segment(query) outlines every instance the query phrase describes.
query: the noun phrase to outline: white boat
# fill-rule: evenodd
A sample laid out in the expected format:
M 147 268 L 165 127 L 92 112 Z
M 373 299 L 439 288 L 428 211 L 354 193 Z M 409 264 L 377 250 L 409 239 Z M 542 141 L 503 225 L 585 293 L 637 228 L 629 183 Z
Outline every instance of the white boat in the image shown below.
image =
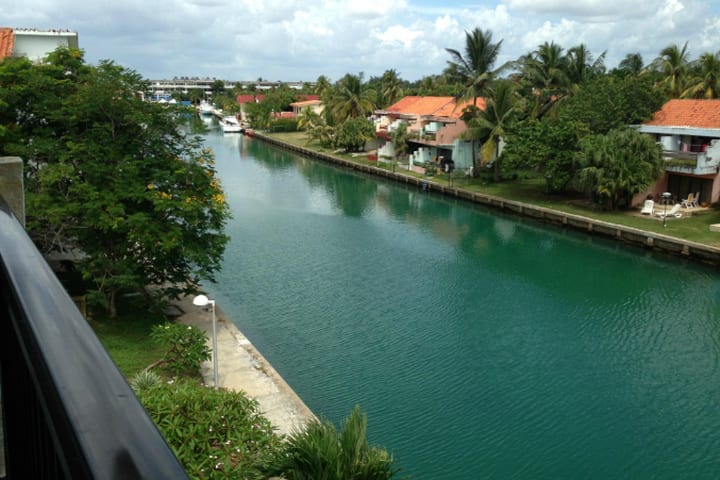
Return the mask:
M 212 115 L 213 109 L 213 105 L 205 101 L 201 101 L 199 108 L 200 114 L 203 115 Z
M 240 123 L 235 116 L 227 116 L 222 118 L 219 122 L 223 130 L 223 133 L 242 133 L 243 129 Z

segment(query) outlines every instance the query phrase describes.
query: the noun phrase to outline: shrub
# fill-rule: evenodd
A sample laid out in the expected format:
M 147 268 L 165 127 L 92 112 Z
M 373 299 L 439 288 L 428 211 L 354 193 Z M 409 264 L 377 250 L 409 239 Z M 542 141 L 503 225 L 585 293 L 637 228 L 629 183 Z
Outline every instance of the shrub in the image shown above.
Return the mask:
M 137 392 L 144 389 L 151 388 L 155 387 L 161 383 L 161 379 L 156 373 L 151 370 L 146 369 L 140 372 L 132 379 L 131 383 L 131 387 Z
M 272 132 L 294 132 L 298 131 L 298 120 L 295 118 L 279 118 L 271 120 L 269 130 Z
M 194 373 L 198 371 L 202 362 L 211 359 L 211 349 L 206 345 L 207 336 L 197 327 L 169 322 L 153 326 L 150 336 L 166 349 L 161 360 L 147 369 L 162 364 L 166 366 L 176 375 L 184 373 Z
M 343 423 L 341 431 L 337 430 L 334 424 L 328 420 L 318 420 L 310 422 L 304 430 L 293 432 L 283 445 L 281 453 L 273 458 L 264 473 L 270 476 L 281 476 L 288 479 L 327 479 L 331 478 L 363 480 L 383 480 L 393 478 L 399 471 L 393 464 L 393 456 L 383 448 L 370 445 L 367 438 L 367 417 L 357 405 Z
M 138 397 L 191 478 L 202 479 L 259 478 L 259 468 L 268 462 L 270 458 L 278 455 L 281 439 L 274 433 L 270 422 L 259 414 L 257 402 L 247 397 L 244 393 L 207 388 L 188 380 L 181 380 L 176 382 L 162 383 L 154 387 L 138 390 Z

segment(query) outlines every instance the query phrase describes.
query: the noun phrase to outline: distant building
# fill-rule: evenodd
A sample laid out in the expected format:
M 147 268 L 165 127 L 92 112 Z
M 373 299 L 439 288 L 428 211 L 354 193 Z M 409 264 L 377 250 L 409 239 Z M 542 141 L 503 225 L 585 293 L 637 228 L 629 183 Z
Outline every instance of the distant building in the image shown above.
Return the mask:
M 42 61 L 47 55 L 59 47 L 79 48 L 78 36 L 77 32 L 63 29 L 56 29 L 46 30 L 2 27 L 0 30 L 0 59 L 11 57 L 25 57 L 34 62 Z

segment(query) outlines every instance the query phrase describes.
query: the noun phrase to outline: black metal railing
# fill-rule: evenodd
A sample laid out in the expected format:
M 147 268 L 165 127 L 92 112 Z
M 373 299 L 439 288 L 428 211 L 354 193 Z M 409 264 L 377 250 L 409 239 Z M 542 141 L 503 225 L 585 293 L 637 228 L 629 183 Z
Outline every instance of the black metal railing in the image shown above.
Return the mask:
M 0 391 L 2 418 L 3 455 L 5 474 L 0 468 L 0 479 L 186 479 L 187 475 L 120 372 L 20 224 L 0 197 Z

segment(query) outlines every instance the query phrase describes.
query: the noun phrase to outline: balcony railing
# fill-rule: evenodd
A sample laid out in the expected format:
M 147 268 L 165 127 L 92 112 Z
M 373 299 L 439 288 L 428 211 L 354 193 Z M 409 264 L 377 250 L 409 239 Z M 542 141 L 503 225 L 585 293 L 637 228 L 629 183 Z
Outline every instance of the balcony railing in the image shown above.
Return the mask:
M 706 152 L 691 152 L 669 151 L 664 151 L 663 153 L 665 160 L 665 169 L 668 171 L 698 175 L 714 174 L 718 172 L 718 167 L 720 164 L 720 159 L 714 159 L 706 154 Z
M 0 197 L 0 392 L 2 415 L 1 433 L 0 479 L 187 479 L 185 472 L 127 383 L 20 224 Z

